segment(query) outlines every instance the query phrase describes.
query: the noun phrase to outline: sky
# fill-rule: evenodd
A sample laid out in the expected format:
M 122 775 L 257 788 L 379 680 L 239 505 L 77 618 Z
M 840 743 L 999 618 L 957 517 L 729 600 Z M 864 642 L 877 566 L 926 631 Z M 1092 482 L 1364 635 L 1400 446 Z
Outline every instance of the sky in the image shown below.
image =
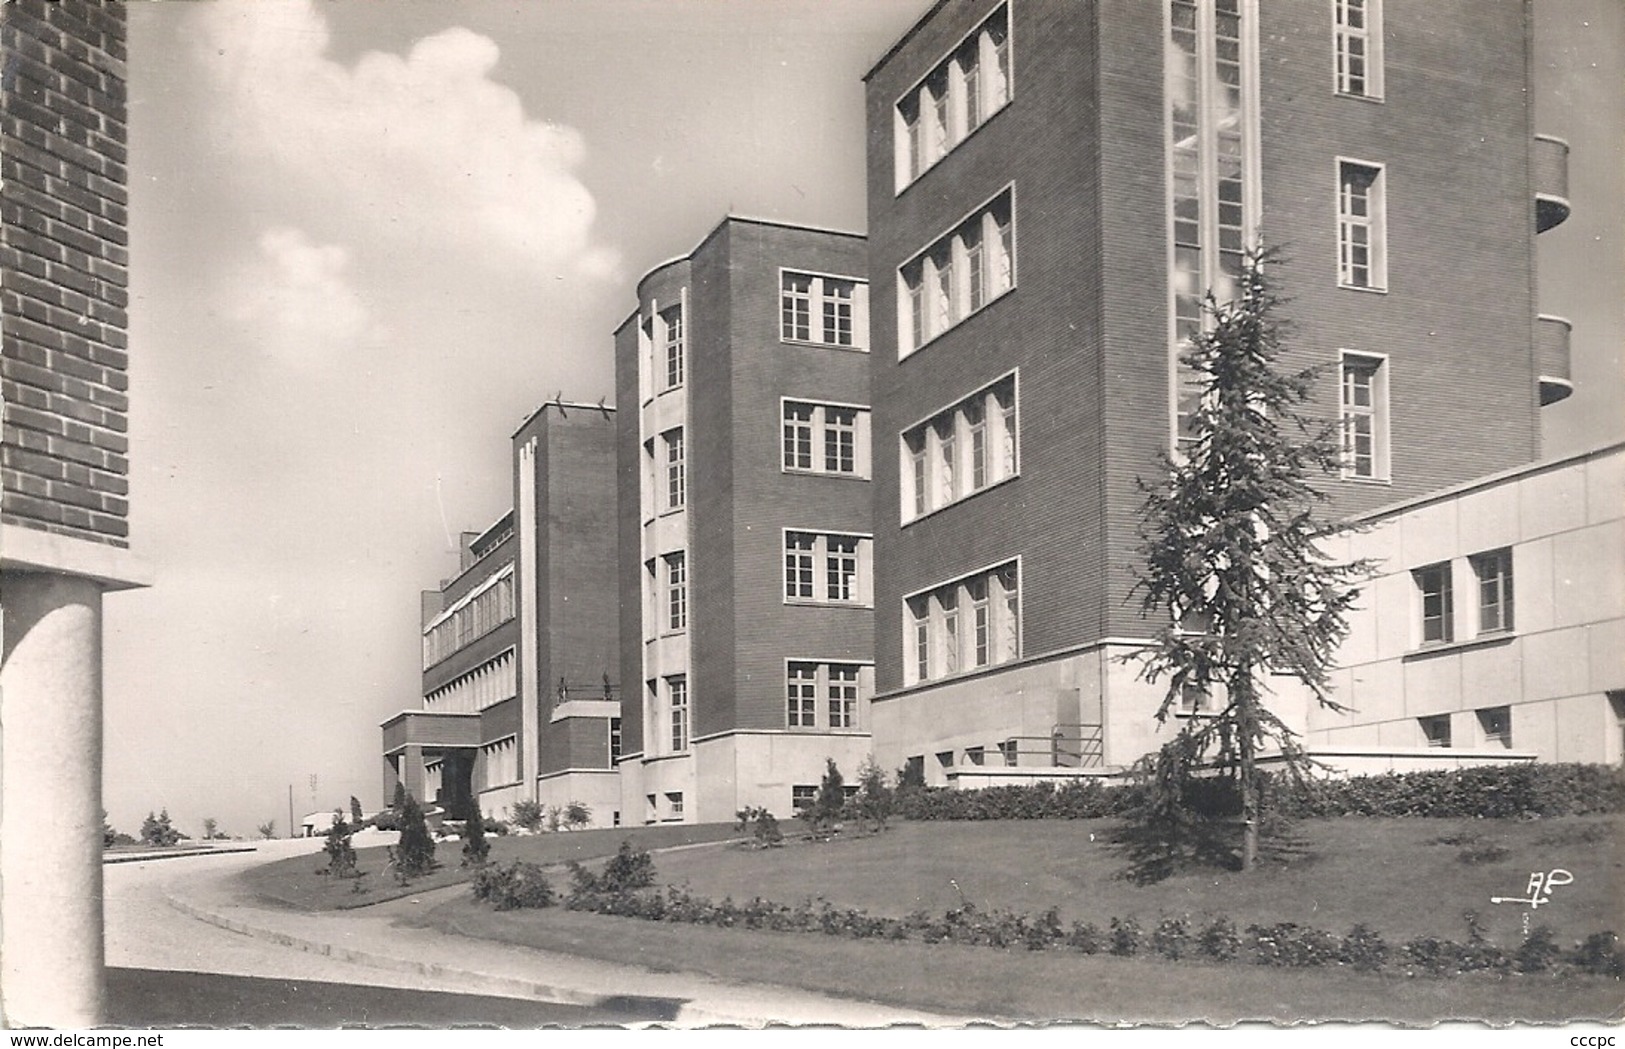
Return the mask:
M 157 585 L 106 599 L 104 798 L 114 826 L 134 833 L 147 811 L 166 807 L 181 830 L 198 835 L 204 816 L 243 836 L 270 818 L 286 834 L 291 788 L 295 816 L 360 800 L 369 811 L 381 804 L 380 720 L 420 702 L 419 592 L 456 571 L 458 532 L 482 529 L 509 507 L 509 436 L 529 411 L 552 397 L 613 403 L 612 330 L 636 304 L 631 284 L 652 265 L 689 250 L 727 212 L 851 230 L 865 228 L 862 75 L 931 0 L 279 0 L 130 4 L 132 547 L 152 565 Z M 1538 239 L 1541 309 L 1573 319 L 1576 395 L 1542 414 L 1549 454 L 1581 449 L 1621 431 L 1625 319 L 1625 102 L 1625 6 L 1614 0 L 1536 0 L 1536 127 L 1570 140 L 1572 219 Z

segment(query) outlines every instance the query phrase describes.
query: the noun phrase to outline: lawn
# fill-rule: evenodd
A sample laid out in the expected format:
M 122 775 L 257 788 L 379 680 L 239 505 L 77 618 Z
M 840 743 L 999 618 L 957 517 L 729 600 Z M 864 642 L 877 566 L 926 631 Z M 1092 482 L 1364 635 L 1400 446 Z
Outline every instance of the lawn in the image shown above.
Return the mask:
M 757 851 L 726 845 L 657 856 L 657 883 L 685 884 L 699 895 L 796 903 L 810 896 L 884 915 L 943 911 L 967 900 L 984 909 L 1006 907 L 1036 914 L 1054 904 L 1064 917 L 1106 925 L 1110 918 L 1134 915 L 1147 927 L 1163 915 L 1227 913 L 1239 926 L 1293 921 L 1341 934 L 1358 921 L 1374 927 L 1394 945 L 1421 934 L 1466 939 L 1463 911 L 1476 910 L 1494 941 L 1517 944 L 1527 906 L 1489 903 L 1490 896 L 1522 896 L 1531 871 L 1561 867 L 1574 875 L 1533 917 L 1566 943 L 1602 928 L 1624 928 L 1619 818 L 1576 818 L 1544 821 L 1330 820 L 1300 823 L 1294 847 L 1251 876 L 1209 871 L 1142 886 L 1119 877 L 1126 859 L 1107 843 L 1110 822 L 1074 821 L 900 824 L 882 835 Z M 1424 1024 L 1448 1018 L 1555 1020 L 1618 1016 L 1625 998 L 1618 980 L 1589 977 L 1427 977 L 1207 963 L 843 939 L 815 935 L 676 925 L 553 910 L 498 913 L 461 897 L 433 909 L 419 920 L 451 932 L 662 969 L 696 971 L 929 1009 L 990 1017 L 1113 1020 L 1374 1019 Z
M 249 869 L 239 876 L 248 891 L 263 901 L 300 910 L 331 910 L 361 907 L 464 882 L 471 876 L 460 866 L 462 842 L 454 837 L 437 843 L 437 869 L 403 887 L 383 872 L 387 861 L 387 844 L 357 850 L 357 867 L 363 876 L 358 879 L 336 879 L 316 872 L 325 870 L 328 858 L 320 851 Z M 488 836 L 491 862 L 504 864 L 519 859 L 547 865 L 601 859 L 613 855 L 624 839 L 649 850 L 725 840 L 739 836 L 731 824 L 709 824 L 622 828 L 527 835 Z

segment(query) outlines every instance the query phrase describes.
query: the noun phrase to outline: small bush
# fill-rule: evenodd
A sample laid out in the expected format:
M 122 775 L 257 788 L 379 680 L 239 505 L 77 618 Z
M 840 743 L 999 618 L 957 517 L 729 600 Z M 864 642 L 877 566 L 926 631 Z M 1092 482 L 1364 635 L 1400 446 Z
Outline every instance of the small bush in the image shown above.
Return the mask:
M 372 820 L 372 826 L 381 831 L 398 831 L 401 826 L 400 817 L 395 811 L 386 809 L 376 814 Z
M 1618 978 L 1625 976 L 1625 953 L 1621 949 L 1620 939 L 1612 930 L 1592 934 L 1576 947 L 1569 960 L 1579 971 L 1590 974 Z
M 542 827 L 547 815 L 545 808 L 539 803 L 531 800 L 520 800 L 512 806 L 512 823 L 516 826 L 527 831 L 536 832 Z
M 591 811 L 588 806 L 578 801 L 571 801 L 564 807 L 563 821 L 565 828 L 573 830 L 585 827 L 591 822 Z
M 275 838 L 276 834 L 276 821 L 273 819 L 259 825 L 256 829 L 262 839 L 267 840 Z
M 352 830 L 344 820 L 341 813 L 336 810 L 333 822 L 326 836 L 324 851 L 328 858 L 328 867 L 320 873 L 337 878 L 353 878 L 359 876 L 356 866 L 357 858 L 351 839 Z
M 1255 959 L 1265 965 L 1300 967 L 1314 967 L 1337 964 L 1340 959 L 1343 944 L 1324 930 L 1299 926 L 1294 923 L 1280 923 L 1272 926 L 1249 926 L 1247 932 Z
M 1189 919 L 1183 916 L 1162 918 L 1152 932 L 1151 947 L 1155 953 L 1176 961 L 1191 954 L 1192 941 Z
M 1066 945 L 1071 949 L 1087 955 L 1098 954 L 1105 946 L 1105 939 L 1099 928 L 1092 923 L 1080 923 L 1074 920 L 1067 934 Z
M 1532 930 L 1514 954 L 1512 961 L 1518 972 L 1526 973 L 1546 972 L 1553 968 L 1561 959 L 1562 949 L 1556 944 L 1554 934 L 1549 926 L 1541 925 Z
M 499 911 L 530 908 L 544 908 L 554 905 L 555 894 L 541 866 L 529 862 L 516 860 L 506 867 L 499 865 L 485 866 L 476 871 L 472 884 L 475 899 L 492 904 Z
M 1144 937 L 1141 928 L 1136 919 L 1129 917 L 1124 919 L 1112 918 L 1110 922 L 1109 948 L 1111 955 L 1132 956 L 1140 953 L 1143 946 Z
M 183 836 L 172 825 L 166 807 L 156 817 L 151 811 L 143 822 L 140 838 L 141 843 L 149 846 L 166 847 L 175 845 Z
M 428 830 L 423 813 L 415 799 L 408 794 L 404 808 L 400 815 L 401 823 L 399 840 L 392 854 L 395 877 L 403 884 L 411 878 L 423 875 L 435 867 L 435 843 Z
M 769 810 L 759 807 L 748 807 L 737 812 L 735 829 L 741 832 L 752 830 L 755 846 L 759 849 L 782 845 L 783 835 L 777 820 Z
M 1242 944 L 1241 938 L 1233 922 L 1226 916 L 1217 916 L 1209 921 L 1203 928 L 1197 939 L 1199 949 L 1202 954 L 1217 961 L 1230 961 L 1239 954 Z
M 858 769 L 859 792 L 853 802 L 858 819 L 877 832 L 883 831 L 895 808 L 895 793 L 887 784 L 884 772 L 870 755 Z
M 1344 939 L 1341 957 L 1345 963 L 1359 971 L 1376 971 L 1382 969 L 1389 957 L 1389 947 L 1381 935 L 1361 922 L 1355 925 Z

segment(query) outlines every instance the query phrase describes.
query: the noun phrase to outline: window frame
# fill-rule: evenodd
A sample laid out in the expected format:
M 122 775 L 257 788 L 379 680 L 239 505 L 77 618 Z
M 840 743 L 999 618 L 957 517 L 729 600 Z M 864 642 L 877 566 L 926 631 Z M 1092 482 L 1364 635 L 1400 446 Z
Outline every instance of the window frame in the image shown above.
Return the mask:
M 780 549 L 784 568 L 781 578 L 781 598 L 784 605 L 848 608 L 873 608 L 873 534 L 869 533 L 790 526 L 781 529 Z M 830 597 L 830 570 L 835 554 L 830 543 L 831 539 L 850 540 L 854 543 L 853 553 L 852 597 L 845 599 Z M 812 539 L 811 547 L 791 547 L 792 537 Z M 810 580 L 810 592 L 803 592 L 803 579 Z M 791 557 L 796 557 L 793 577 Z
M 659 555 L 659 559 L 663 562 L 663 591 L 665 598 L 665 615 L 662 620 L 665 625 L 664 634 L 684 633 L 688 627 L 688 578 L 686 558 L 686 549 Z
M 1384 101 L 1384 24 L 1382 0 L 1358 0 L 1363 10 L 1365 25 L 1360 29 L 1350 28 L 1344 14 L 1353 0 L 1332 0 L 1332 25 L 1333 91 L 1340 97 L 1380 103 Z M 1363 86 L 1357 90 L 1352 86 L 1353 76 L 1348 70 L 1346 41 L 1360 39 L 1365 43 Z
M 1389 169 L 1387 164 L 1346 156 L 1338 156 L 1335 161 L 1334 205 L 1335 213 L 1337 287 L 1362 292 L 1385 294 L 1389 288 L 1386 197 Z M 1346 169 L 1362 169 L 1374 173 L 1365 195 L 1368 213 L 1364 217 L 1354 215 L 1345 208 Z M 1354 281 L 1354 265 L 1350 256 L 1354 246 L 1347 233 L 1354 228 L 1367 229 L 1367 283 Z
M 1422 648 L 1453 644 L 1455 640 L 1453 582 L 1453 563 L 1447 560 L 1420 566 L 1411 571 L 1418 599 L 1418 635 Z M 1440 607 L 1437 615 L 1429 616 L 1428 607 L 1429 600 L 1438 600 Z M 1440 626 L 1436 637 L 1429 637 L 1429 622 L 1437 622 Z M 1441 585 L 1435 590 L 1429 587 L 1429 579 L 1437 579 Z
M 1016 291 L 1019 285 L 1018 193 L 1013 179 L 962 214 L 896 267 L 893 275 L 897 292 L 898 326 L 897 333 L 898 361 L 906 360 Z M 984 284 L 982 297 L 973 300 L 968 295 L 956 306 L 966 282 L 951 275 L 966 256 L 960 233 L 974 224 L 980 227 L 981 262 L 980 270 Z M 986 250 L 989 225 L 1000 241 L 1004 266 L 1008 267 L 1007 283 L 994 265 L 999 261 Z M 950 278 L 945 283 L 933 257 L 942 255 L 945 248 Z M 1007 199 L 1008 227 L 1000 226 L 995 213 L 998 204 Z M 933 330 L 928 319 L 934 311 L 943 313 L 941 329 Z M 911 282 L 907 273 L 918 266 L 919 282 Z
M 1486 748 L 1498 744 L 1509 750 L 1513 748 L 1513 728 L 1510 703 L 1488 707 L 1478 708 L 1474 711 Z M 1492 729 L 1497 718 L 1503 721 L 1503 729 L 1498 732 Z
M 670 745 L 669 754 L 680 754 L 690 752 L 692 741 L 691 698 L 688 686 L 687 672 L 662 676 L 668 717 L 666 742 Z
M 779 303 L 778 341 L 782 344 L 864 353 L 868 353 L 870 281 L 862 276 L 782 266 L 777 268 Z M 792 330 L 787 323 L 791 316 L 788 283 L 794 279 L 803 279 L 808 283 L 805 295 L 806 315 L 806 336 L 799 335 L 799 329 Z M 826 326 L 829 306 L 845 303 L 849 322 L 850 341 L 844 343 L 828 337 Z M 831 284 L 850 287 L 850 295 L 843 298 L 832 293 Z M 797 302 L 803 301 L 798 294 Z
M 681 301 L 677 304 L 658 311 L 656 315 L 660 321 L 661 338 L 660 345 L 664 367 L 662 374 L 663 382 L 661 392 L 678 389 L 686 385 L 686 304 Z M 677 333 L 673 339 L 673 329 Z
M 678 426 L 660 433 L 661 445 L 664 452 L 665 489 L 662 512 L 673 512 L 686 508 L 686 441 L 684 427 Z
M 1340 476 L 1345 480 L 1367 483 L 1389 483 L 1392 476 L 1390 430 L 1390 360 L 1389 355 L 1344 349 L 1339 351 L 1338 372 L 1338 395 Z M 1371 418 L 1371 474 L 1361 474 L 1356 470 L 1357 460 L 1353 459 L 1349 439 L 1351 419 L 1359 414 Z M 1368 411 L 1360 411 L 1357 405 L 1351 406 L 1348 399 L 1348 377 L 1353 371 L 1367 371 L 1371 377 L 1370 388 L 1372 403 Z
M 1419 716 L 1417 720 L 1426 745 L 1430 748 L 1445 749 L 1453 749 L 1453 729 L 1451 716 L 1448 712 L 1439 714 Z
M 873 411 L 869 405 L 787 396 L 780 396 L 780 472 L 786 474 L 810 475 L 867 481 L 872 478 L 873 442 Z M 830 469 L 830 435 L 839 432 L 831 421 L 831 411 L 852 413 L 851 433 L 853 471 Z M 797 438 L 796 453 L 801 452 L 799 441 L 804 424 L 807 443 L 807 466 L 799 465 L 799 453 L 792 463 L 790 439 L 791 415 L 792 410 L 806 410 L 809 416 L 806 421 L 796 420 Z
M 901 195 L 1015 101 L 1015 71 L 1014 24 L 1010 2 L 998 4 L 972 28 L 960 36 L 929 65 L 928 71 L 892 100 L 894 198 Z M 926 114 L 921 95 L 931 82 L 941 80 L 944 92 L 938 106 L 945 110 L 941 141 L 928 161 L 922 158 Z M 960 58 L 974 41 L 976 77 L 976 112 L 974 122 L 967 108 L 968 93 L 964 85 L 964 71 Z M 995 74 L 1003 78 L 1002 97 L 993 104 L 994 93 L 985 89 Z M 993 40 L 994 24 L 1002 19 L 1002 43 Z M 906 111 L 914 111 L 914 121 L 909 121 Z
M 966 396 L 957 399 L 903 428 L 898 434 L 900 519 L 902 528 L 1021 477 L 1021 388 L 1019 367 L 1004 373 Z M 943 497 L 943 445 L 950 445 L 954 457 L 952 493 Z M 976 488 L 976 429 L 980 427 L 982 435 L 984 484 Z M 979 402 L 983 414 L 979 423 L 972 424 L 965 408 Z M 986 406 L 990 396 L 998 407 L 997 434 L 994 430 L 995 413 Z M 1010 400 L 1006 405 L 997 394 L 1008 383 Z M 940 431 L 944 421 L 951 429 L 953 438 L 944 438 Z M 923 491 L 924 505 L 919 504 Z
M 1515 598 L 1513 549 L 1509 546 L 1470 555 L 1468 560 L 1473 572 L 1476 585 L 1477 635 L 1482 636 L 1510 635 L 1515 632 Z M 1486 611 L 1493 608 L 1496 614 L 1495 625 L 1486 625 Z M 1485 603 L 1486 587 L 1494 587 L 1494 601 Z M 1492 569 L 1495 574 L 1487 576 L 1486 569 Z
M 1003 665 L 1019 663 L 1024 657 L 1024 608 L 1022 555 L 999 560 L 942 582 L 904 594 L 901 600 L 904 633 L 903 674 L 904 687 L 914 687 L 986 672 Z M 969 585 L 978 579 L 987 581 L 988 635 L 988 662 L 977 664 L 975 619 L 976 609 Z M 1005 629 L 1010 627 L 1014 650 L 1007 652 L 1002 641 Z M 942 602 L 940 595 L 951 590 L 954 596 L 952 607 Z M 1013 589 L 1005 585 L 1005 572 L 1010 571 Z

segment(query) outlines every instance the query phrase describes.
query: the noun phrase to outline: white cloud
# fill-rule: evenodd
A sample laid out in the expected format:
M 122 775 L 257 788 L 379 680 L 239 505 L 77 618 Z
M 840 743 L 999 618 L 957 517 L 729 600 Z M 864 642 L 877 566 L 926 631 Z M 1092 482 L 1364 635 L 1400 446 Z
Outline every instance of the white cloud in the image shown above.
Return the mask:
M 288 228 L 274 228 L 263 233 L 258 242 L 259 255 L 238 280 L 228 282 L 230 314 L 249 329 L 246 334 L 274 360 L 300 368 L 352 357 L 359 345 L 381 341 L 384 331 L 348 281 L 348 252 L 340 245 L 314 243 L 304 231 Z
M 271 161 L 278 176 L 291 176 L 349 214 L 365 216 L 380 230 L 438 252 L 447 244 L 528 267 L 538 275 L 613 276 L 614 255 L 592 241 L 595 200 L 574 173 L 585 157 L 584 140 L 575 129 L 530 119 L 515 92 L 489 79 L 500 53 L 493 40 L 457 27 L 417 41 L 405 56 L 368 51 L 350 68 L 325 57 L 330 37 L 326 20 L 310 0 L 273 0 L 261 3 L 219 2 L 199 5 L 192 27 L 198 58 L 221 89 L 214 137 L 237 151 Z

